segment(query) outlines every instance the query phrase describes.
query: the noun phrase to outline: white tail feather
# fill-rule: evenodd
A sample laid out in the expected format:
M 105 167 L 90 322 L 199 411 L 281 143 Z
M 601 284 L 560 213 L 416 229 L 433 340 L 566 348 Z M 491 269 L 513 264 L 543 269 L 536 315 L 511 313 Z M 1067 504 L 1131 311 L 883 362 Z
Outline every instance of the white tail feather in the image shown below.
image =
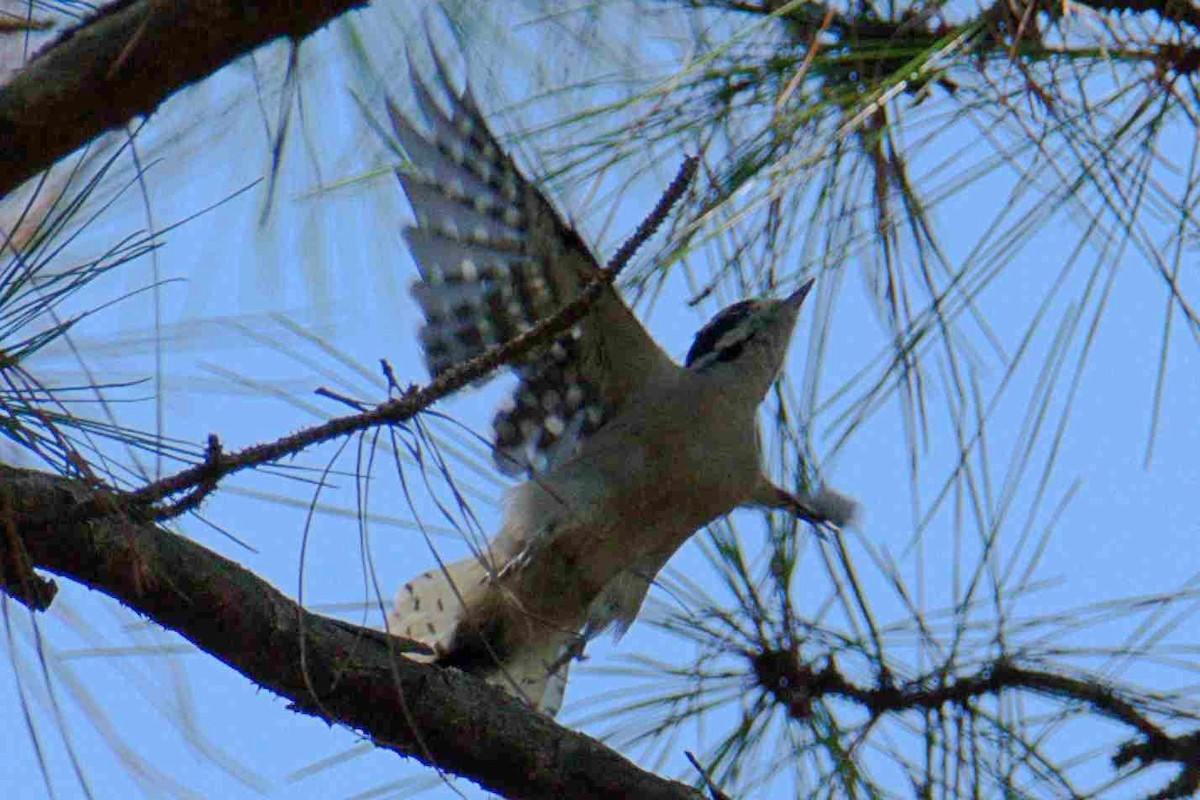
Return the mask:
M 488 568 L 478 559 L 470 557 L 423 574 L 402 586 L 387 617 L 387 628 L 390 633 L 425 644 L 434 650 L 434 655 L 412 654 L 407 656 L 423 663 L 435 662 L 450 651 L 464 610 L 480 600 L 491 584 Z M 535 646 L 522 648 L 510 653 L 492 669 L 479 672 L 478 677 L 521 696 L 531 705 L 553 716 L 561 705 L 570 661 L 563 656 L 571 642 L 552 635 Z
M 435 651 L 435 656 L 414 656 L 417 660 L 432 661 L 448 651 L 465 606 L 487 586 L 488 574 L 483 564 L 473 556 L 422 574 L 401 587 L 396 596 L 393 609 L 387 616 L 387 628 L 390 633 L 426 644 Z

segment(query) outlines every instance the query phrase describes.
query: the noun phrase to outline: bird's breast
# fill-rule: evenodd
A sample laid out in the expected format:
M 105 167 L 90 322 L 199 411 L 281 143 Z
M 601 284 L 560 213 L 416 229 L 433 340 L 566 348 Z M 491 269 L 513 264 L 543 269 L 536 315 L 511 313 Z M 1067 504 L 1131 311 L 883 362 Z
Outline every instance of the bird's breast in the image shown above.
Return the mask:
M 589 525 L 619 532 L 625 543 L 639 548 L 663 546 L 663 537 L 678 538 L 675 548 L 698 528 L 727 513 L 747 499 L 759 475 L 759 456 L 754 416 L 708 405 L 721 403 L 721 398 L 696 393 L 658 403 L 650 402 L 610 422 L 581 448 L 580 454 L 546 477 L 546 486 L 564 513 Z
M 511 497 L 504 530 L 497 544 L 503 561 L 514 558 L 524 566 L 512 573 L 510 589 L 529 613 L 549 619 L 566 630 L 581 626 L 590 600 L 619 574 L 651 559 L 661 564 L 700 528 L 747 500 L 760 472 L 754 415 L 705 406 L 703 393 L 679 393 L 661 402 L 644 402 L 613 419 L 589 439 L 572 459 L 516 488 Z

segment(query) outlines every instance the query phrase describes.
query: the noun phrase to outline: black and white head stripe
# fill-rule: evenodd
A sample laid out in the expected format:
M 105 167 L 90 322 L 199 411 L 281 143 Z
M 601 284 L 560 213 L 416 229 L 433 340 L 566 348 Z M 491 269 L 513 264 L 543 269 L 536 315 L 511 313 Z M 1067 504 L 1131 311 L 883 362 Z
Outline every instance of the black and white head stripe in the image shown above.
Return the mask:
M 702 369 L 716 362 L 729 361 L 737 358 L 752 335 L 761 328 L 761 322 L 758 318 L 763 309 L 764 301 L 744 300 L 728 306 L 717 314 L 698 332 L 685 360 L 685 366 L 694 370 Z
M 719 312 L 698 332 L 685 360 L 685 366 L 693 370 L 702 370 L 716 363 L 733 361 L 741 356 L 747 344 L 765 331 L 775 329 L 783 337 L 778 344 L 785 347 L 800 306 L 812 288 L 815 279 L 807 279 L 787 298 L 780 300 L 772 299 L 744 300 L 731 305 Z M 782 322 L 786 327 L 779 327 Z

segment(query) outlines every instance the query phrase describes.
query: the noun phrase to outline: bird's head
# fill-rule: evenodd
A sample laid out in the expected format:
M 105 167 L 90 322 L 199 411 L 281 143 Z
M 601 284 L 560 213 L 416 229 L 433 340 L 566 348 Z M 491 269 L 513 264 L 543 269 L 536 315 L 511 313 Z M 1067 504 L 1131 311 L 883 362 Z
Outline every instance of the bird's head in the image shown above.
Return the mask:
M 685 360 L 685 366 L 693 371 L 725 375 L 746 382 L 748 388 L 764 394 L 777 376 L 782 365 L 801 305 L 813 286 L 813 279 L 807 279 L 787 298 L 744 300 L 727 307 L 714 316 L 697 334 Z

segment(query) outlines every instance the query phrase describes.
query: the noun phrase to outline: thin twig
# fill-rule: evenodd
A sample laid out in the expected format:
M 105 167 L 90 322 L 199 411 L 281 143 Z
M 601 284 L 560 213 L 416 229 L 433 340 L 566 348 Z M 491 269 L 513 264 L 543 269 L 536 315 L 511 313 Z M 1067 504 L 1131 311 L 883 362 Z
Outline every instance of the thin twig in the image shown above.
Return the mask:
M 403 423 L 444 397 L 478 380 L 529 351 L 556 338 L 583 319 L 603 290 L 612 284 L 639 248 L 657 231 L 686 190 L 694 176 L 699 160 L 687 156 L 676 176 L 652 211 L 611 260 L 583 289 L 577 297 L 557 312 L 518 336 L 444 372 L 424 387 L 411 386 L 398 397 L 362 413 L 337 418 L 270 442 L 254 445 L 233 453 L 210 453 L 204 462 L 148 484 L 140 489 L 121 495 L 119 499 L 134 507 L 147 508 L 173 495 L 190 491 L 199 486 L 212 486 L 229 475 L 294 455 L 309 447 L 378 426 Z M 173 509 L 169 507 L 152 514 L 157 520 Z
M 706 787 L 710 793 L 712 800 L 731 800 L 731 798 L 716 785 L 708 771 L 702 766 L 694 754 L 690 751 L 685 751 L 685 756 L 696 770 L 700 773 Z

